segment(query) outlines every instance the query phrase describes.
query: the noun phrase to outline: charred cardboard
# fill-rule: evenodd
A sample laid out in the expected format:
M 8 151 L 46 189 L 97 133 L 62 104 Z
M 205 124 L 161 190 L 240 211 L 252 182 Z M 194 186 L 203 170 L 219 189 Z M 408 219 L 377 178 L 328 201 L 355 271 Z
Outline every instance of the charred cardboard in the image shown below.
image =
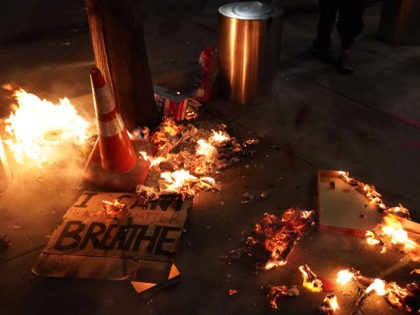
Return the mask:
M 143 287 L 165 284 L 170 279 L 174 280 L 179 277 L 179 272 L 172 263 L 173 254 L 180 239 L 183 227 L 185 223 L 188 211 L 192 203 L 192 199 L 179 200 L 150 202 L 145 208 L 141 205 L 135 193 L 105 192 L 97 192 L 85 191 L 70 208 L 54 231 L 50 240 L 33 267 L 33 271 L 37 276 L 54 277 L 67 277 L 90 278 L 112 280 L 130 280 L 138 292 Z M 117 200 L 125 205 L 125 209 L 110 216 L 103 208 L 103 200 L 110 201 Z
M 320 230 L 332 231 L 359 236 L 363 237 L 366 231 L 372 229 L 383 220 L 383 214 L 379 212 L 376 205 L 370 204 L 367 198 L 354 187 L 344 181 L 340 176 L 338 171 L 332 170 L 318 170 L 318 204 L 319 226 Z M 331 182 L 335 187 L 331 190 Z

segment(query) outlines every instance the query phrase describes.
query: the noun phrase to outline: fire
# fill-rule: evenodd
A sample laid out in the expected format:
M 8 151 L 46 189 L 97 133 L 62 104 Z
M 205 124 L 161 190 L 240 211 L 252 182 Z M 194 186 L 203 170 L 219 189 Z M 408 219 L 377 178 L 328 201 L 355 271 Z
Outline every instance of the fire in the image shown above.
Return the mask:
M 374 186 L 367 184 L 350 177 L 348 172 L 343 171 L 339 171 L 338 173 L 345 182 L 353 186 L 357 186 L 362 193 L 366 196 L 370 203 L 377 205 L 380 209 L 384 210 L 387 208 L 381 198 L 381 194 L 377 192 Z
M 164 172 L 160 174 L 161 178 L 165 180 L 167 184 L 166 190 L 171 191 L 177 192 L 180 191 L 190 191 L 190 187 L 193 182 L 197 181 L 198 177 L 191 175 L 189 171 L 182 169 L 183 170 L 179 170 L 172 172 Z
M 4 140 L 14 154 L 15 158 L 19 163 L 23 163 L 27 159 L 34 161 L 40 168 L 45 162 L 57 159 L 57 148 L 66 144 L 73 144 L 77 146 L 83 146 L 87 138 L 88 122 L 78 115 L 77 111 L 67 98 L 60 99 L 58 104 L 54 104 L 33 94 L 29 93 L 22 89 L 14 91 L 14 96 L 18 103 L 17 105 L 13 106 L 11 115 L 5 120 L 6 126 L 6 131 L 11 137 Z
M 415 241 L 409 238 L 408 232 L 404 230 L 401 223 L 398 219 L 398 217 L 392 214 L 387 214 L 383 219 L 383 223 L 378 225 L 374 231 L 367 231 L 366 236 L 367 243 L 370 245 L 375 245 L 379 244 L 384 245 L 393 244 L 391 245 L 399 246 L 405 253 L 410 254 L 417 258 L 418 254 L 417 253 L 419 246 Z M 385 251 L 385 246 L 382 250 Z
M 351 281 L 354 277 L 354 273 L 347 269 L 343 270 L 341 270 L 337 273 L 337 277 L 336 282 L 342 285 L 344 285 Z
M 321 292 L 323 288 L 322 282 L 317 277 L 315 273 L 310 269 L 308 265 L 301 265 L 303 266 L 299 266 L 299 270 L 300 270 L 302 274 L 303 280 L 302 286 L 314 292 Z
M 262 268 L 267 270 L 287 264 L 287 259 L 293 248 L 296 242 L 298 242 L 303 235 L 304 229 L 311 224 L 313 211 L 305 211 L 294 209 L 289 209 L 284 212 L 281 218 L 265 213 L 263 219 L 255 225 L 254 229 L 249 235 L 246 241 L 247 246 L 245 250 L 249 256 L 255 256 L 259 253 L 268 259 Z
M 230 136 L 222 131 L 215 132 L 217 131 L 212 130 L 213 134 L 210 138 L 210 142 L 216 144 L 220 144 L 230 140 Z
M 199 157 L 201 155 L 205 157 L 205 161 L 211 163 L 216 159 L 217 155 L 217 149 L 212 145 L 205 140 L 203 139 L 199 139 L 197 142 L 198 146 L 196 152 L 196 153 Z
M 326 296 L 321 307 L 321 312 L 322 310 L 324 314 L 333 314 L 339 307 L 338 303 L 337 298 L 334 294 L 330 294 Z

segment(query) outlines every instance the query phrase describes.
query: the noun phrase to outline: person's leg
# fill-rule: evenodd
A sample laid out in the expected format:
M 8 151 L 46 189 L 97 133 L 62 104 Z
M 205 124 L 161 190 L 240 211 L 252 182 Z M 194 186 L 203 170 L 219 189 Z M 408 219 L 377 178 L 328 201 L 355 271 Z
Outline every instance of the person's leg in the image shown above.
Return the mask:
M 329 48 L 331 44 L 331 35 L 336 19 L 337 12 L 339 8 L 338 4 L 341 0 L 319 0 L 319 10 L 320 12 L 317 29 L 317 36 L 314 42 L 314 46 L 318 48 Z
M 353 44 L 356 37 L 360 34 L 364 27 L 363 18 L 363 14 L 366 7 L 366 0 L 343 0 L 342 5 L 339 10 L 339 18 L 337 24 L 337 28 L 341 41 L 341 51 L 338 62 L 338 67 L 340 72 L 347 73 L 353 73 L 353 66 L 350 60 L 349 50 Z

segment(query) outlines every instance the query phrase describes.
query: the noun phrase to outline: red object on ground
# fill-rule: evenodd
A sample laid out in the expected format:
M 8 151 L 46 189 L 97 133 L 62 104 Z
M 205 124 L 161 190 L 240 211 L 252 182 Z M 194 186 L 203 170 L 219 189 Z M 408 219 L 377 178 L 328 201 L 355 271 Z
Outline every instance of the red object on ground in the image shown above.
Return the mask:
M 323 291 L 326 292 L 330 292 L 335 290 L 335 283 L 327 279 L 320 277 L 319 278 L 319 279 L 322 283 Z
M 114 100 L 99 69 L 95 68 L 90 71 L 93 97 L 96 115 L 98 122 L 98 138 L 85 167 L 83 174 L 83 183 L 93 185 L 101 188 L 112 189 L 122 191 L 132 191 L 136 189 L 137 184 L 143 184 L 145 180 L 150 166 L 150 162 L 145 160 L 141 157 L 137 158 L 133 145 L 134 143 L 130 139 Z M 135 141 L 136 146 L 142 146 L 141 141 Z

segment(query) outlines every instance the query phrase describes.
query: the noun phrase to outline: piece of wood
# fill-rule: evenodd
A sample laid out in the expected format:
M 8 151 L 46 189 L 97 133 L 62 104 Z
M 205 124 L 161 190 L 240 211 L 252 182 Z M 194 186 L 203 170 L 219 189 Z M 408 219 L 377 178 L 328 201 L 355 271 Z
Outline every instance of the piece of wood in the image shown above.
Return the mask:
M 96 64 L 101 71 L 115 98 L 116 103 L 120 111 L 126 127 L 130 131 L 139 126 L 147 126 L 154 129 L 159 123 L 161 118 L 158 112 L 154 97 L 153 88 L 144 39 L 144 31 L 141 16 L 134 0 L 86 0 L 87 14 Z

